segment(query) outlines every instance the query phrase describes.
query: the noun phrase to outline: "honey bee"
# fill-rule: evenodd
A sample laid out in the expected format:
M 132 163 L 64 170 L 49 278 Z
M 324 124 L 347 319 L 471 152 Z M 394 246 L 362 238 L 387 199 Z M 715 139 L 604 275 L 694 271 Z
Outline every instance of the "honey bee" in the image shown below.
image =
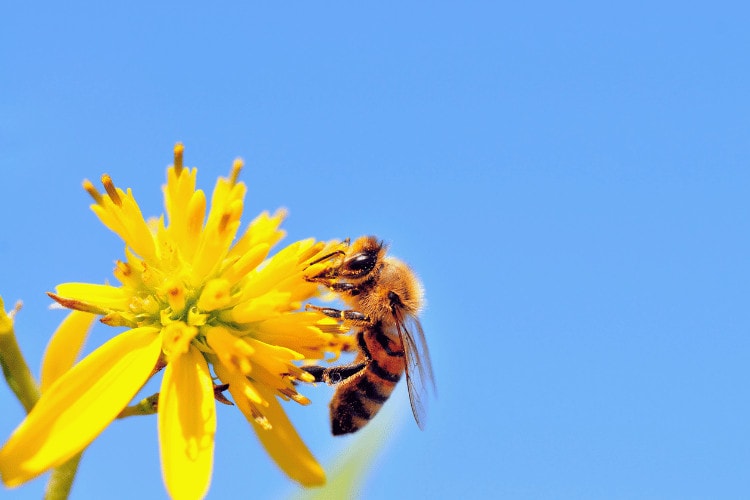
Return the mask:
M 352 364 L 336 367 L 308 366 L 303 369 L 315 376 L 315 381 L 338 385 L 330 406 L 332 434 L 339 435 L 356 432 L 371 420 L 390 396 L 405 371 L 412 412 L 419 428 L 424 429 L 428 388 L 435 392 L 435 382 L 427 346 L 418 316 L 423 300 L 422 287 L 412 270 L 402 261 L 386 255 L 387 247 L 373 236 L 365 236 L 358 239 L 345 251 L 341 250 L 315 260 L 310 265 L 331 261 L 330 265 L 320 272 L 305 279 L 324 285 L 337 294 L 349 308 L 344 310 L 308 305 L 307 309 L 313 309 L 356 329 L 358 354 Z

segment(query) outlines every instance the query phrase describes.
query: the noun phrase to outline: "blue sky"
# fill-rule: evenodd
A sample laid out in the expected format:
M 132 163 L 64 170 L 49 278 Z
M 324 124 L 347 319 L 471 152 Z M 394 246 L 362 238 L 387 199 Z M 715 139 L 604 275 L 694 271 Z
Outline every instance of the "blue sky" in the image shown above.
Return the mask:
M 376 234 L 390 242 L 392 252 L 410 263 L 424 280 L 428 302 L 423 318 L 440 392 L 423 433 L 413 423 L 403 389 L 390 400 L 401 419 L 365 486 L 365 498 L 421 497 L 568 498 L 742 498 L 750 496 L 750 401 L 747 388 L 750 320 L 750 218 L 748 212 L 750 129 L 747 9 L 742 3 L 634 2 L 616 6 L 595 2 L 508 4 L 493 2 L 383 2 L 367 7 L 340 2 L 258 7 L 233 2 L 211 7 L 205 2 L 152 5 L 132 2 L 116 6 L 23 4 L 6 6 L 0 19 L 0 293 L 8 303 L 24 299 L 16 330 L 31 364 L 38 367 L 48 336 L 63 316 L 43 293 L 66 281 L 105 282 L 124 248 L 95 218 L 80 183 L 108 172 L 118 185 L 132 187 L 146 214 L 161 214 L 161 187 L 174 142 L 186 144 L 186 164 L 199 167 L 199 184 L 208 191 L 238 155 L 246 160 L 247 218 L 261 210 L 288 207 L 287 240 Z M 132 418 L 109 427 L 85 454 L 72 498 L 163 497 L 154 418 Z M 258 498 L 281 498 L 295 489 L 266 457 L 238 411 L 220 407 L 214 479 L 209 499 L 257 493 Z M 328 435 L 326 387 L 309 391 L 315 406 L 290 413 L 315 454 L 328 464 L 354 441 Z M 23 416 L 8 389 L 0 386 L 0 434 L 3 441 Z M 0 497 L 40 498 L 42 479 Z M 110 338 L 110 329 L 97 327 L 91 344 Z

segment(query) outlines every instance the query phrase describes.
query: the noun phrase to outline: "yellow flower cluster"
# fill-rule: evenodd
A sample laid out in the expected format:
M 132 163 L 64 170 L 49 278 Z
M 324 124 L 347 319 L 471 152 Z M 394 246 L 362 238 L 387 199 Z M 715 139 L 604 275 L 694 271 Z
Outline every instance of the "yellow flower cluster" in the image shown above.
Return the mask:
M 126 245 L 124 261 L 117 261 L 114 274 L 120 285 L 77 283 L 62 283 L 50 297 L 73 311 L 50 342 L 42 371 L 42 397 L 0 451 L 0 473 L 5 484 L 13 487 L 61 464 L 81 451 L 123 412 L 149 378 L 164 370 L 157 405 L 159 437 L 164 481 L 172 498 L 202 498 L 210 485 L 216 427 L 215 400 L 226 401 L 222 391 L 228 389 L 234 403 L 252 425 L 268 453 L 290 477 L 306 486 L 324 483 L 324 473 L 287 418 L 278 399 L 310 403 L 296 388 L 296 382 L 311 382 L 313 377 L 299 367 L 300 362 L 323 359 L 327 352 L 337 356 L 351 342 L 337 322 L 315 311 L 300 310 L 303 303 L 318 294 L 320 288 L 304 279 L 318 271 L 308 263 L 343 247 L 337 242 L 297 241 L 269 257 L 271 248 L 285 235 L 279 227 L 285 213 L 262 214 L 253 220 L 242 234 L 238 234 L 246 186 L 237 180 L 243 163 L 236 161 L 228 178 L 218 179 L 209 203 L 204 192 L 196 187 L 197 170 L 182 167 L 183 147 L 176 145 L 174 165 L 169 167 L 164 192 L 166 215 L 152 222 L 145 219 L 131 191 L 117 188 L 108 176 L 102 176 L 103 194 L 87 181 L 83 185 L 95 202 L 91 207 L 102 223 L 122 238 Z M 94 317 L 98 316 L 104 324 L 128 327 L 78 363 L 72 366 Z

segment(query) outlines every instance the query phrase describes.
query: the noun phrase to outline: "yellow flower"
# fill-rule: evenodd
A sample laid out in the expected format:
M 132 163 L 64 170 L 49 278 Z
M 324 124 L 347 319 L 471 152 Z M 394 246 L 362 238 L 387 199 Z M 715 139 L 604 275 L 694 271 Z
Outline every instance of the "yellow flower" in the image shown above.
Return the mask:
M 66 320 L 50 343 L 44 365 L 42 397 L 0 451 L 0 475 L 7 486 L 16 486 L 64 462 L 85 448 L 126 407 L 149 378 L 164 368 L 158 400 L 158 426 L 164 483 L 173 498 L 201 498 L 208 490 L 212 469 L 216 420 L 215 399 L 226 400 L 221 394 L 226 384 L 234 402 L 255 430 L 268 453 L 289 476 L 304 485 L 323 484 L 325 474 L 290 423 L 278 399 L 308 404 L 309 400 L 297 392 L 295 383 L 313 381 L 296 363 L 309 359 L 322 359 L 327 351 L 337 356 L 349 343 L 336 322 L 314 311 L 300 311 L 301 304 L 318 293 L 318 286 L 303 279 L 311 261 L 342 247 L 338 242 L 297 241 L 268 258 L 270 249 L 285 235 L 279 226 L 285 214 L 262 214 L 250 223 L 243 235 L 238 235 L 246 186 L 237 180 L 243 163 L 237 159 L 228 178 L 219 178 L 208 206 L 204 192 L 195 188 L 197 169 L 182 168 L 182 145 L 176 145 L 174 165 L 168 168 L 164 193 L 167 218 L 145 221 L 131 191 L 119 190 L 108 176 L 103 176 L 104 194 L 86 180 L 83 185 L 96 202 L 91 207 L 102 222 L 126 242 L 125 259 L 116 263 L 114 274 L 121 286 L 80 283 L 62 283 L 50 297 L 70 309 L 101 315 L 104 324 L 128 327 L 70 369 L 91 316 L 85 314 Z

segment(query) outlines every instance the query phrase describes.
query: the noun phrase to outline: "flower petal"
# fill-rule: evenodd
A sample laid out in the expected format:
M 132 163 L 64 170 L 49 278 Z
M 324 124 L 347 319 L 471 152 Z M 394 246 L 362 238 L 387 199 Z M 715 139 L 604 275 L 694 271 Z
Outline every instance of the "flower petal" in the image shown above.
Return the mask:
M 98 205 L 93 203 L 90 207 L 104 225 L 121 237 L 126 244 L 145 260 L 152 262 L 156 261 L 156 249 L 151 231 L 130 189 L 126 191 L 115 187 L 110 177 L 105 174 L 102 179 L 108 195 L 101 198 Z
M 248 420 L 253 426 L 261 442 L 269 454 L 289 477 L 305 486 L 319 486 L 326 482 L 325 472 L 297 433 L 281 405 L 271 390 L 262 384 L 257 384 L 256 388 L 263 398 L 268 402 L 268 406 L 263 408 L 263 412 L 273 428 L 267 430 L 254 419 L 249 416 L 245 415 Z
M 165 370 L 159 400 L 158 423 L 163 476 L 166 487 L 173 499 L 200 499 L 205 495 L 208 489 L 212 472 L 216 420 L 213 385 L 206 361 L 196 348 L 192 347 L 185 354 L 173 357 Z
M 81 350 L 95 319 L 97 315 L 74 310 L 67 315 L 51 338 L 46 349 L 41 370 L 41 391 L 46 392 L 53 382 L 68 370 L 74 363 Z
M 165 206 L 169 221 L 168 231 L 173 240 L 188 258 L 192 257 L 199 232 L 203 224 L 206 203 L 204 192 L 195 190 L 197 174 L 197 169 L 182 168 L 178 170 L 172 167 L 167 170 L 167 184 L 163 187 Z
M 325 483 L 325 472 L 307 448 L 295 430 L 273 392 L 261 383 L 254 383 L 220 364 L 215 364 L 214 367 L 217 374 L 222 381 L 229 384 L 229 389 L 234 401 L 245 417 L 253 426 L 256 433 L 269 454 L 288 476 L 305 486 L 318 486 Z M 253 395 L 261 396 L 261 400 L 254 400 Z
M 17 486 L 53 467 L 62 464 L 89 444 L 118 414 L 134 396 L 150 375 L 161 351 L 161 341 L 156 328 L 146 327 L 128 331 L 110 340 L 68 371 L 49 387 L 21 425 L 16 429 L 0 452 L 0 473 L 5 484 L 10 487 Z
M 131 295 L 128 291 L 114 286 L 84 283 L 63 283 L 56 287 L 57 294 L 49 294 L 52 298 L 64 306 L 72 309 L 83 310 L 103 314 L 112 310 L 127 311 L 130 303 Z
M 225 327 L 218 326 L 205 328 L 205 335 L 207 343 L 215 353 L 221 363 L 245 376 L 251 372 L 252 368 L 250 360 L 255 351 L 248 344 L 245 340 L 230 333 Z
M 301 354 L 310 359 L 321 359 L 324 355 L 324 351 L 339 352 L 345 344 L 345 336 L 329 333 L 337 330 L 341 332 L 346 330 L 339 329 L 335 322 L 331 323 L 327 320 L 319 321 L 320 315 L 316 312 L 308 311 L 284 314 L 266 320 L 254 325 L 253 338 L 271 345 L 285 347 Z
M 279 209 L 271 216 L 266 210 L 257 216 L 248 226 L 243 236 L 239 238 L 229 253 L 229 257 L 238 257 L 245 254 L 257 245 L 262 244 L 274 245 L 283 238 L 286 232 L 278 228 L 286 216 L 286 211 L 283 209 Z

